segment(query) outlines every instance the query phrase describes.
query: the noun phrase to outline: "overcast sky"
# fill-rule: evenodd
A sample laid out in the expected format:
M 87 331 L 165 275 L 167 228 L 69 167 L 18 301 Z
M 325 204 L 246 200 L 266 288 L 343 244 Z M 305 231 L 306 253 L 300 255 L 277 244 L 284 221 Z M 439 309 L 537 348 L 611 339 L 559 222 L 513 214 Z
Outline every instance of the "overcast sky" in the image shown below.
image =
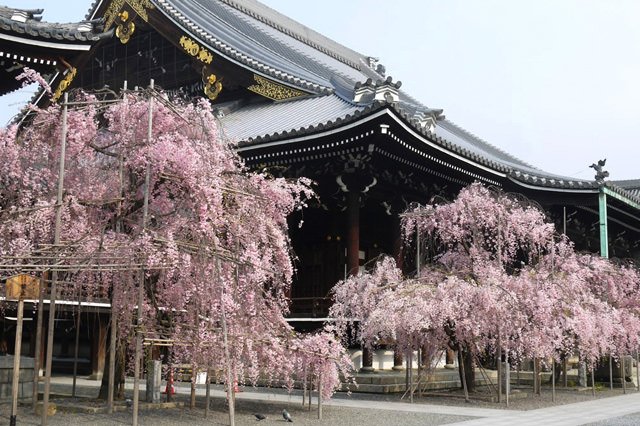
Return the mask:
M 567 176 L 592 179 L 595 172 L 587 166 L 599 159 L 606 157 L 611 179 L 639 179 L 640 145 L 637 141 L 640 133 L 640 1 L 576 0 L 495 1 L 453 0 L 399 0 L 394 2 L 369 0 L 326 0 L 319 2 L 292 0 L 263 0 L 266 4 L 288 16 L 361 53 L 379 58 L 392 78 L 403 81 L 403 89 L 430 107 L 443 108 L 447 118 L 489 142 L 546 171 Z M 23 8 L 40 7 L 45 9 L 44 21 L 76 21 L 82 19 L 92 0 L 4 0 L 6 5 Z M 0 99 L 0 122 L 5 123 L 32 94 L 24 92 Z

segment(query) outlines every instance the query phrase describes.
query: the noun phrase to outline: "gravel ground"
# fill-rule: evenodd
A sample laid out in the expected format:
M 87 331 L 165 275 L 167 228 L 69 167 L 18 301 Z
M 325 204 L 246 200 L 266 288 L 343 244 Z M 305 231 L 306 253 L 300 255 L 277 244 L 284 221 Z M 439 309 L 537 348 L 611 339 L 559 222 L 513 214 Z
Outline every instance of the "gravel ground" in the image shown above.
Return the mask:
M 414 398 L 414 403 L 421 403 L 497 409 L 522 410 L 533 410 L 548 407 L 568 404 L 621 395 L 623 394 L 623 389 L 615 389 L 611 390 L 608 388 L 597 390 L 594 397 L 591 390 L 578 390 L 578 388 L 556 389 L 556 393 L 555 402 L 553 401 L 551 388 L 543 388 L 540 396 L 532 394 L 530 388 L 521 388 L 519 389 L 512 389 L 512 395 L 510 399 L 508 408 L 504 401 L 500 404 L 488 401 L 489 393 L 481 391 L 470 395 L 471 402 L 466 404 L 462 391 L 455 391 L 429 394 L 420 398 Z M 637 391 L 634 389 L 627 389 L 628 393 Z M 401 397 L 397 396 L 392 396 L 397 401 Z M 386 399 L 392 402 L 394 399 Z
M 594 423 L 590 423 L 585 426 L 635 426 L 640 425 L 640 413 L 636 413 L 630 415 L 618 417 L 599 422 Z
M 296 425 L 339 425 L 344 426 L 369 424 L 376 425 L 440 425 L 472 419 L 472 417 L 419 413 L 412 413 L 384 410 L 360 409 L 324 406 L 322 420 L 317 420 L 317 410 L 308 411 L 297 404 L 286 404 L 238 401 L 236 416 L 236 425 L 254 425 L 258 423 L 252 413 L 261 413 L 267 416 L 266 420 L 259 422 L 260 425 L 279 424 L 283 425 L 282 409 L 286 408 L 292 416 Z M 208 418 L 204 419 L 204 409 L 198 408 L 192 410 L 187 408 L 167 409 L 140 411 L 138 424 L 160 426 L 182 424 L 196 426 L 229 425 L 229 418 L 223 401 L 214 401 Z M 49 426 L 91 425 L 99 426 L 106 425 L 131 425 L 131 410 L 127 412 L 118 412 L 111 415 L 97 414 L 58 413 L 49 418 Z M 40 419 L 29 410 L 21 407 L 17 419 L 19 425 L 40 425 Z M 10 405 L 1 404 L 2 417 L 8 425 Z
M 556 389 L 555 403 L 553 399 L 551 389 L 544 387 L 540 395 L 533 395 L 530 388 L 512 388 L 512 394 L 507 408 L 504 398 L 501 404 L 489 401 L 491 394 L 483 390 L 470 394 L 471 401 L 467 403 L 461 390 L 437 392 L 433 392 L 420 397 L 416 395 L 413 403 L 496 409 L 523 410 L 523 411 L 568 404 L 621 395 L 624 390 L 615 388 L 611 390 L 607 387 L 596 391 L 594 397 L 591 390 L 579 390 L 579 388 Z M 336 393 L 333 398 L 346 398 L 362 400 L 372 400 L 390 402 L 409 402 L 407 397 L 401 400 L 402 394 L 373 394 L 353 393 L 349 395 L 342 393 Z M 627 393 L 636 392 L 636 387 L 627 389 Z
M 304 409 L 296 402 L 263 402 L 238 399 L 237 403 L 236 425 L 254 425 L 258 423 L 252 413 L 264 413 L 268 418 L 258 424 L 285 424 L 281 414 L 284 407 L 292 414 L 295 424 L 308 425 L 360 425 L 364 424 L 381 425 L 440 425 L 473 419 L 469 416 L 428 413 L 416 413 L 390 410 L 353 408 L 325 405 L 323 409 L 323 420 L 318 420 L 315 401 L 311 411 Z M 462 392 L 456 391 L 414 397 L 414 403 L 479 408 L 521 410 L 531 410 L 552 406 L 594 400 L 591 390 L 579 391 L 575 388 L 556 390 L 556 402 L 552 401 L 551 389 L 544 388 L 541 396 L 531 395 L 529 388 L 516 389 L 509 406 L 484 400 L 490 395 L 486 392 L 478 392 L 471 395 L 472 399 L 469 404 L 464 401 Z M 177 424 L 200 425 L 227 425 L 229 420 L 225 402 L 222 398 L 212 398 L 210 418 L 204 419 L 204 398 L 199 396 L 197 409 L 182 408 L 149 410 L 140 410 L 139 425 L 156 425 L 160 426 Z M 112 414 L 84 414 L 59 412 L 49 420 L 49 425 L 106 425 L 131 424 L 131 410 Z M 343 399 L 396 402 L 409 402 L 398 394 L 385 394 L 337 393 L 334 398 Z M 593 423 L 593 426 L 623 426 L 640 424 L 640 413 Z M 34 415 L 28 407 L 20 407 L 17 424 L 26 425 L 40 425 L 40 418 Z M 596 392 L 596 399 L 622 395 L 622 390 L 605 388 Z M 282 389 L 248 388 L 247 391 L 267 394 L 285 393 Z M 0 408 L 0 417 L 8 423 L 10 408 L 9 403 L 1 403 Z M 188 405 L 188 394 L 186 389 L 180 389 L 179 399 Z M 627 392 L 636 392 L 634 387 Z M 86 394 L 94 393 L 87 389 Z

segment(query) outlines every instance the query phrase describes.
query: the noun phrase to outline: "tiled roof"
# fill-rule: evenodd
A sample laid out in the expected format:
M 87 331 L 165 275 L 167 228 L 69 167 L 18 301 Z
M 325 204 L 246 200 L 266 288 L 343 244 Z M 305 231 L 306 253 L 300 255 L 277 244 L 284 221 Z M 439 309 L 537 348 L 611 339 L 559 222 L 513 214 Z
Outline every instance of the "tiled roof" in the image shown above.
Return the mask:
M 309 99 L 300 99 L 289 102 L 246 106 L 221 118 L 227 136 L 244 146 L 313 132 L 332 127 L 354 119 L 370 110 L 384 108 L 384 102 L 365 97 L 366 102 L 354 102 L 355 84 L 383 79 L 384 75 L 377 72 L 368 57 L 345 47 L 253 0 L 155 0 L 154 2 L 166 15 L 209 47 L 246 67 L 287 84 L 320 95 Z M 503 172 L 510 173 L 513 179 L 539 185 L 575 188 L 592 188 L 595 183 L 550 174 L 538 169 L 490 144 L 447 120 L 438 119 L 435 124 L 434 135 L 429 135 L 435 142 L 456 153 Z M 413 122 L 412 117 L 419 112 L 432 110 L 398 89 L 398 102 L 387 102 L 388 106 L 409 122 Z
M 244 145 L 251 144 L 277 138 L 287 131 L 288 135 L 299 134 L 315 130 L 321 125 L 326 126 L 329 121 L 337 122 L 337 118 L 346 119 L 362 109 L 347 102 L 334 95 L 328 95 L 301 99 L 279 103 L 265 103 L 247 106 L 220 118 L 225 136 L 234 141 L 245 142 Z
M 435 143 L 454 153 L 507 174 L 511 180 L 536 186 L 594 191 L 598 186 L 596 182 L 560 176 L 540 170 L 501 150 L 449 121 L 399 89 L 399 83 L 384 82 L 384 69 L 376 67 L 374 59 L 346 47 L 254 0 L 151 0 L 161 12 L 210 49 L 248 69 L 290 86 L 296 87 L 316 96 L 277 103 L 250 104 L 226 114 L 220 121 L 227 136 L 245 147 L 311 133 L 338 126 L 383 108 L 389 109 Z M 373 88 L 387 85 L 395 93 L 396 99 L 381 99 L 368 92 L 358 98 L 356 85 L 367 81 Z M 432 114 L 433 122 L 432 133 L 415 118 L 421 115 Z
M 640 202 L 640 179 L 636 179 L 632 180 L 621 180 L 611 181 L 609 182 L 619 188 L 623 189 L 626 194 L 634 199 L 638 202 Z
M 96 41 L 108 34 L 103 34 L 101 22 L 97 21 L 84 21 L 76 23 L 51 23 L 41 21 L 43 9 L 19 9 L 0 6 L 0 32 L 7 34 L 12 34 L 34 40 L 43 39 L 54 42 L 79 43 L 83 43 Z

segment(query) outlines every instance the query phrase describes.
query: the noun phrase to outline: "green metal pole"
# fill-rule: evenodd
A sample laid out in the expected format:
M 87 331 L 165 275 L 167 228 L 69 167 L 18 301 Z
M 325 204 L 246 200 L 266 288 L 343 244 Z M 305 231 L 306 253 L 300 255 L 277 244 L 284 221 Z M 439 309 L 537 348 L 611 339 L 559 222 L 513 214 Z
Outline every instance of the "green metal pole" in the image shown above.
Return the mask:
M 605 190 L 601 186 L 599 194 L 599 212 L 600 234 L 600 246 L 601 256 L 605 258 L 609 258 L 608 243 L 608 237 L 607 214 L 607 196 L 604 191 Z

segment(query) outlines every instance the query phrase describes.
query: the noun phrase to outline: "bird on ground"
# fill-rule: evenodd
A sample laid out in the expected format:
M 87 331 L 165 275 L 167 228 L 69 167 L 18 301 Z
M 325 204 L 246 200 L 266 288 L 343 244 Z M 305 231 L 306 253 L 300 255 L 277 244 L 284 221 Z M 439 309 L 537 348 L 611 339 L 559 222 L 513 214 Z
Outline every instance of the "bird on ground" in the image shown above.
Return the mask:
M 285 421 L 288 422 L 293 422 L 292 418 L 289 412 L 285 409 L 284 409 L 282 413 L 282 415 Z
M 258 421 L 266 419 L 266 416 L 260 413 L 255 413 L 254 415 Z

